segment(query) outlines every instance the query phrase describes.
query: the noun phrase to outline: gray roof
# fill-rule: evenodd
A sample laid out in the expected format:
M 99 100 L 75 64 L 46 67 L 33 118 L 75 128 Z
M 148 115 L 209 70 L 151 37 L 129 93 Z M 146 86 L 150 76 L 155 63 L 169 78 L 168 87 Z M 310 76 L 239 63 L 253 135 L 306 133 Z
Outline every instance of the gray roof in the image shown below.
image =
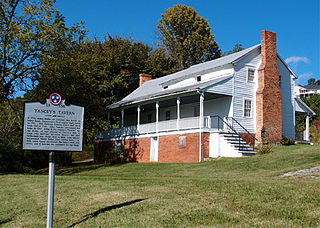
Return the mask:
M 310 90 L 319 90 L 320 89 L 320 85 L 312 84 L 314 85 L 306 85 L 301 87 L 303 87 Z
M 233 77 L 233 75 L 227 75 L 229 76 L 220 77 L 216 79 L 209 81 L 192 85 L 174 89 L 166 90 L 162 90 L 158 92 L 150 94 L 143 95 L 134 100 L 124 100 L 124 99 L 116 103 L 112 104 L 106 107 L 109 109 L 117 108 L 125 105 L 129 105 L 136 102 L 148 100 L 161 97 L 175 94 L 180 93 L 194 92 L 200 90 L 207 88 L 209 86 L 213 85 L 231 77 Z
M 296 97 L 294 98 L 295 106 L 295 110 L 296 112 L 307 113 L 310 115 L 315 115 L 316 113 L 303 102 L 300 98 Z
M 235 63 L 243 57 L 249 53 L 255 50 L 262 45 L 259 44 L 252 47 L 220 58 L 203 63 L 192 66 L 186 69 L 163 77 L 145 82 L 145 83 L 120 101 L 111 105 L 107 106 L 108 109 L 111 109 L 145 100 L 149 98 L 155 98 L 161 96 L 182 92 L 187 92 L 199 89 L 201 89 L 225 79 L 226 77 L 213 80 L 207 82 L 189 86 L 173 89 L 163 90 L 162 84 L 168 82 L 175 80 L 179 80 L 183 78 L 194 74 L 198 74 L 204 71 L 226 65 Z

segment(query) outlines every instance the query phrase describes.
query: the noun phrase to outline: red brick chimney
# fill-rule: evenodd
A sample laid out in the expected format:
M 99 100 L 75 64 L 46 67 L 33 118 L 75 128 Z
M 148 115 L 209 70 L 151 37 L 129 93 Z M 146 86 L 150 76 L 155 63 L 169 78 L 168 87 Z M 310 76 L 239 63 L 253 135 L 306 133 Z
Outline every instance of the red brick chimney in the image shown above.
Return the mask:
M 257 138 L 260 143 L 262 142 L 262 138 L 261 134 L 263 128 L 264 129 L 265 135 L 264 142 L 277 143 L 281 141 L 282 135 L 282 111 L 281 94 L 279 84 L 279 73 L 277 65 L 276 33 L 265 30 L 261 32 L 261 64 L 258 70 L 258 88 L 256 94 L 256 134 Z
M 152 80 L 152 75 L 146 74 L 141 74 L 143 73 L 139 74 L 139 87 L 145 82 L 151 80 Z

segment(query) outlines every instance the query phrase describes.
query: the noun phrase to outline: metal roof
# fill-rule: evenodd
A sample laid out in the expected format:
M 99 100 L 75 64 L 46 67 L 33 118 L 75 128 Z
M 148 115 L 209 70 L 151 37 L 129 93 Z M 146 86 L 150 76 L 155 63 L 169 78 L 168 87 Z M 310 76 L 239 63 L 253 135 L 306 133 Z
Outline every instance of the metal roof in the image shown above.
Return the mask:
M 312 84 L 314 85 L 306 85 L 301 87 L 303 87 L 310 90 L 319 90 L 320 89 L 320 85 Z
M 317 114 L 305 104 L 300 98 L 296 97 L 294 98 L 295 110 L 296 112 L 307 113 L 313 115 Z
M 106 108 L 111 109 L 145 100 L 147 98 L 152 98 L 178 92 L 187 92 L 193 90 L 201 89 L 200 87 L 204 84 L 206 85 L 205 88 L 211 84 L 219 82 L 213 79 L 209 82 L 196 84 L 191 86 L 182 87 L 182 88 L 163 90 L 162 84 L 170 81 L 184 78 L 194 74 L 198 74 L 204 71 L 226 65 L 235 63 L 244 56 L 261 46 L 260 44 L 259 44 L 252 47 L 220 58 L 203 63 L 192 66 L 186 69 L 163 77 L 156 79 L 150 80 L 146 82 L 127 96 L 120 101 L 110 105 Z
M 156 79 L 150 80 L 144 83 L 138 88 L 131 93 L 120 101 L 111 105 L 107 106 L 107 109 L 112 109 L 127 105 L 144 101 L 147 99 L 152 99 L 157 98 L 160 96 L 166 96 L 172 94 L 184 92 L 188 92 L 202 88 L 202 85 L 206 84 L 205 88 L 206 87 L 215 83 L 217 83 L 219 79 L 215 79 L 205 83 L 199 83 L 194 85 L 173 89 L 169 89 L 163 90 L 163 86 L 175 81 L 180 81 L 187 78 L 194 76 L 196 74 L 200 74 L 206 71 L 229 64 L 235 64 L 242 58 L 256 49 L 260 48 L 261 44 L 257 44 L 257 45 L 229 55 L 216 59 L 195 65 L 192 66 L 186 69 L 163 77 Z M 292 74 L 294 74 L 288 66 L 284 63 L 285 65 Z M 277 56 L 283 61 L 279 55 Z

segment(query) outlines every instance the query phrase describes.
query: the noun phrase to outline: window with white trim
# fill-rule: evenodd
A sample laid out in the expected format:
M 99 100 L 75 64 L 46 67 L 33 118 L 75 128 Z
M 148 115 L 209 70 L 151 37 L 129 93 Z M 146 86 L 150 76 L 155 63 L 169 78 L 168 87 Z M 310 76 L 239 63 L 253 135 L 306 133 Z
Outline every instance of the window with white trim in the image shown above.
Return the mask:
M 254 80 L 254 71 L 255 73 L 254 69 L 248 68 L 247 75 L 247 81 L 249 82 L 253 82 Z
M 244 117 L 252 117 L 252 101 L 248 99 L 245 99 L 244 102 Z

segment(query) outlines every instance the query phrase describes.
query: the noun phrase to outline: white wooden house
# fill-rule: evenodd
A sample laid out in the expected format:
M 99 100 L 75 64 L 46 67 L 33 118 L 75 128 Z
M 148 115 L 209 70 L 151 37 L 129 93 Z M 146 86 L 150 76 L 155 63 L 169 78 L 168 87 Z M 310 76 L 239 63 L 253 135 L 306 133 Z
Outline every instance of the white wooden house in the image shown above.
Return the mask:
M 195 162 L 202 161 L 207 157 L 239 157 L 255 154 L 250 146 L 262 142 L 279 143 L 282 136 L 295 138 L 295 109 L 294 86 L 295 74 L 286 64 L 276 52 L 276 34 L 268 31 L 261 31 L 261 44 L 218 59 L 195 65 L 189 68 L 164 77 L 152 80 L 150 75 L 140 74 L 140 86 L 134 91 L 122 100 L 107 107 L 109 120 L 111 115 L 117 115 L 121 116 L 119 128 L 101 132 L 96 135 L 95 152 L 95 162 L 102 162 L 107 161 L 107 155 L 111 148 L 123 145 L 128 152 L 128 160 L 146 162 Z M 299 111 L 312 116 L 312 111 L 305 104 L 299 106 Z M 304 103 L 299 99 L 299 104 Z

